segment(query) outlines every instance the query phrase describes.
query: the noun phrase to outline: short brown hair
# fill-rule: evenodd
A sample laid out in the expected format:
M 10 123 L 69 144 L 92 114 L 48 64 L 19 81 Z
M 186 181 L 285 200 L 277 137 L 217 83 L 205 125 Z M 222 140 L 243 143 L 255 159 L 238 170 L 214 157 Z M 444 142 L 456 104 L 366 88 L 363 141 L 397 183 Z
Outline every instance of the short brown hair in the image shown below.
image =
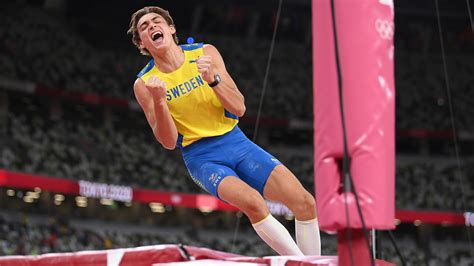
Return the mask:
M 174 24 L 173 20 L 168 11 L 159 7 L 155 6 L 149 6 L 141 9 L 137 11 L 132 15 L 129 27 L 127 34 L 132 34 L 132 41 L 135 46 L 139 49 L 142 54 L 147 55 L 151 54 L 145 49 L 140 48 L 140 38 L 137 27 L 137 24 L 141 17 L 147 14 L 151 13 L 155 13 L 163 17 L 169 26 L 172 26 L 176 28 Z M 175 33 L 173 36 L 175 43 L 178 44 L 178 38 Z

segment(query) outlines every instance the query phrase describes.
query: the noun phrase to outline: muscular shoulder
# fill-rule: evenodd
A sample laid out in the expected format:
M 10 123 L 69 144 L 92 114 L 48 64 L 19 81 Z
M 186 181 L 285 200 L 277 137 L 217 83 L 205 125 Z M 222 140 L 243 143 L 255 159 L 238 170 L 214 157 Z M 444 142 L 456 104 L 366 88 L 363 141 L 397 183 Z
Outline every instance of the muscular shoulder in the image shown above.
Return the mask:
M 203 49 L 203 51 L 205 55 L 209 55 L 213 56 L 214 55 L 218 55 L 220 54 L 216 47 L 214 45 L 210 44 L 204 44 Z
M 223 68 L 225 71 L 225 64 L 223 59 L 216 47 L 210 44 L 205 44 L 203 48 L 203 54 L 209 56 L 211 56 L 213 64 L 214 65 L 220 69 L 222 70 Z
M 145 86 L 145 82 L 140 78 L 137 78 L 134 83 L 134 87 L 133 85 L 135 95 L 140 104 L 147 98 L 149 93 L 146 88 Z
M 137 78 L 134 83 L 134 86 L 133 86 L 135 93 L 138 90 L 143 90 L 145 87 L 145 83 L 141 78 Z

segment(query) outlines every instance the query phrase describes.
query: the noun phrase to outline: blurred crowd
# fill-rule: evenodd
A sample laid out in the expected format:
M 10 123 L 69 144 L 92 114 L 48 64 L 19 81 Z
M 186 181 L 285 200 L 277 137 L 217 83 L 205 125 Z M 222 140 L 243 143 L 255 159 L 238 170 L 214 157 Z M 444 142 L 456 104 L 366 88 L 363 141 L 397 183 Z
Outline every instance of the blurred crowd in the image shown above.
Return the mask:
M 451 55 L 446 57 L 447 75 L 445 75 L 442 56 L 438 54 L 421 55 L 402 51 L 396 56 L 396 70 L 395 74 L 396 86 L 396 125 L 398 129 L 409 129 L 416 128 L 434 131 L 450 130 L 452 121 L 458 129 L 472 132 L 474 123 L 473 117 L 474 91 L 472 87 L 474 83 L 472 57 L 460 55 Z M 449 112 L 452 105 L 453 113 Z M 448 87 L 450 92 L 448 95 Z
M 178 228 L 159 228 L 155 230 L 148 228 L 149 233 L 139 232 L 133 232 L 133 230 L 113 230 L 113 224 L 96 223 L 88 229 L 85 221 L 81 222 L 81 227 L 76 227 L 66 224 L 61 224 L 52 218 L 44 223 L 33 222 L 24 217 L 22 221 L 8 221 L 1 218 L 0 223 L 0 256 L 7 255 L 35 255 L 56 252 L 66 252 L 88 250 L 97 250 L 117 248 L 127 248 L 151 245 L 168 244 L 181 244 L 205 247 L 230 252 L 231 248 L 228 234 L 222 239 L 223 232 L 213 233 L 206 232 L 206 236 L 191 231 Z M 262 241 L 258 237 L 245 234 L 236 239 L 234 249 L 235 253 L 255 256 L 274 255 L 273 251 Z
M 20 94 L 8 93 L 8 121 L 7 134 L 4 140 L 5 144 L 0 150 L 0 167 L 8 170 L 65 178 L 156 189 L 161 190 L 192 193 L 199 192 L 200 188 L 191 181 L 178 151 L 171 152 L 159 147 L 142 113 L 105 107 L 59 102 L 45 98 L 36 98 Z M 396 176 L 396 189 L 404 193 L 397 193 L 397 207 L 403 209 L 455 210 L 463 211 L 463 198 L 458 196 L 463 188 L 467 207 L 474 207 L 474 183 L 471 177 L 474 173 L 474 160 L 468 156 L 462 160 L 460 169 L 455 161 L 447 157 L 434 160 L 422 156 L 414 160 L 403 160 L 404 155 L 399 155 Z M 303 152 L 285 148 L 273 150 L 269 147 L 276 157 L 291 169 L 309 191 L 314 191 L 313 157 L 311 151 Z M 462 188 L 460 179 L 465 180 Z
M 120 97 L 127 99 L 133 98 L 132 85 L 136 75 L 150 58 L 139 55 L 137 50 L 112 49 L 88 42 L 76 32 L 72 26 L 38 8 L 11 4 L 1 11 L 0 23 L 9 27 L 0 27 L 0 72 L 2 77 L 34 82 L 48 87 Z M 440 54 L 433 24 L 420 22 L 410 24 L 401 20 L 397 27 L 395 68 L 397 99 L 397 127 L 401 129 L 412 128 L 422 128 L 430 130 L 445 130 L 451 127 L 449 107 L 450 99 L 454 109 L 454 120 L 459 128 L 469 130 L 474 124 L 472 110 L 474 91 L 470 87 L 474 82 L 472 74 L 474 70 L 470 59 L 459 52 L 464 51 L 468 53 L 474 38 L 467 33 L 458 38 L 455 32 L 447 31 L 445 38 L 446 43 L 448 80 L 451 95 L 447 95 L 447 89 L 442 58 Z M 263 115 L 276 118 L 294 118 L 312 120 L 312 80 L 311 47 L 308 43 L 292 41 L 281 38 L 276 43 L 264 102 Z M 211 43 L 220 49 L 229 70 L 246 98 L 248 115 L 256 114 L 263 85 L 263 81 L 270 43 L 266 38 L 243 38 L 230 35 L 202 35 L 203 41 Z M 427 48 L 411 47 L 411 43 L 417 44 L 426 43 Z M 425 37 L 424 42 L 414 40 Z M 18 17 L 26 18 L 18 21 Z
M 139 55 L 138 50 L 132 53 L 128 50 L 97 49 L 61 23 L 40 9 L 30 8 L 16 9 L 20 12 L 11 13 L 8 8 L 0 12 L 4 13 L 0 19 L 3 24 L 12 26 L 0 28 L 0 37 L 4 40 L 0 47 L 0 72 L 2 77 L 35 82 L 48 87 L 127 98 L 134 98 L 132 87 L 137 74 L 148 62 L 149 58 Z M 274 68 L 269 77 L 268 90 L 266 96 L 269 100 L 265 102 L 264 114 L 276 117 L 288 117 L 310 118 L 312 113 L 311 104 L 301 104 L 301 99 L 312 100 L 306 96 L 311 94 L 311 57 L 306 55 L 304 51 L 310 51 L 301 44 L 281 41 L 275 49 L 273 64 L 284 66 L 280 68 Z M 246 103 L 251 113 L 256 112 L 262 87 L 266 61 L 269 47 L 269 41 L 241 40 L 237 38 L 216 36 L 215 39 L 207 36 L 210 42 L 220 49 L 226 62 L 227 67 L 246 97 Z M 290 72 L 285 69 L 301 69 L 301 71 Z M 17 20 L 17 15 L 28 19 Z
M 9 105 L 11 112 L 8 117 L 8 133 L 6 145 L 2 149 L 2 167 L 11 170 L 81 180 L 85 180 L 113 184 L 120 184 L 137 187 L 146 187 L 161 190 L 190 192 L 197 191 L 196 187 L 186 179 L 188 175 L 178 152 L 172 153 L 160 148 L 141 113 L 119 110 L 115 112 L 101 106 L 93 108 L 83 105 L 54 103 L 46 99 L 21 96 L 10 98 Z
M 443 160 L 442 158 L 434 161 L 417 160 L 407 163 L 397 165 L 396 182 L 396 190 L 401 192 L 396 194 L 396 206 L 401 208 L 408 209 L 447 210 L 451 210 L 464 211 L 466 207 L 469 210 L 474 208 L 474 181 L 472 177 L 474 174 L 474 160 L 462 161 L 459 167 L 455 160 Z M 464 199 L 466 206 L 463 206 Z
M 20 93 L 0 91 L 0 168 L 27 173 L 168 191 L 191 193 L 203 192 L 190 179 L 178 151 L 172 152 L 162 149 L 156 141 L 142 113 L 110 106 L 87 105 L 45 97 L 35 97 Z M 149 59 L 132 49 L 107 49 L 89 41 L 64 19 L 53 16 L 42 8 L 18 3 L 4 4 L 0 12 L 0 28 L 0 79 L 30 81 L 40 86 L 67 91 L 112 96 L 124 99 L 133 99 L 132 86 L 135 76 Z M 440 53 L 438 30 L 430 19 L 408 22 L 407 18 L 397 23 L 395 59 L 396 97 L 396 126 L 398 130 L 422 129 L 433 132 L 451 130 L 453 122 L 457 129 L 472 136 L 474 121 L 474 96 L 473 33 L 460 26 L 457 20 L 447 25 L 443 37 L 446 47 L 446 69 L 443 63 L 444 58 Z M 0 255 L 27 254 L 127 247 L 166 243 L 178 243 L 200 246 L 252 256 L 261 256 L 274 254 L 263 242 L 254 237 L 238 238 L 234 250 L 229 239 L 218 236 L 205 237 L 189 232 L 172 235 L 149 234 L 87 229 L 56 223 L 36 223 L 0 219 Z M 463 200 L 469 211 L 474 205 L 474 159 L 468 156 L 458 162 L 446 157 L 428 161 L 429 154 L 415 159 L 398 160 L 396 173 L 397 205 L 398 209 L 464 211 Z M 297 42 L 282 37 L 277 39 L 262 112 L 266 118 L 312 121 L 312 73 L 311 46 L 303 36 Z M 270 43 L 268 36 L 259 39 L 257 30 L 250 39 L 234 35 L 245 24 L 242 20 L 244 9 L 235 10 L 220 18 L 222 23 L 213 23 L 203 19 L 201 26 L 217 35 L 196 35 L 196 40 L 212 43 L 221 51 L 228 69 L 246 98 L 247 116 L 256 115 L 261 94 Z M 402 252 L 411 265 L 473 265 L 465 243 L 433 241 L 433 254 L 420 253 L 413 241 L 407 238 L 401 241 Z M 289 149 L 266 147 L 290 168 L 309 191 L 314 191 L 314 180 L 312 150 L 302 152 Z M 290 16 L 282 20 L 283 26 L 281 34 L 291 34 L 297 19 Z M 323 246 L 323 254 L 335 254 L 335 245 Z M 395 252 L 389 248 L 387 259 L 396 261 Z M 208 8 L 208 15 L 218 11 Z
M 0 255 L 35 255 L 56 252 L 70 252 L 88 250 L 100 250 L 118 248 L 124 248 L 164 244 L 182 244 L 190 246 L 204 247 L 226 252 L 230 252 L 248 256 L 267 256 L 276 255 L 254 232 L 239 234 L 234 243 L 232 239 L 232 234 L 226 231 L 199 231 L 183 230 L 179 228 L 142 228 L 142 230 L 149 230 L 149 233 L 139 232 L 133 230 L 114 230 L 114 224 L 96 223 L 92 226 L 86 221 L 81 221 L 80 227 L 65 223 L 61 224 L 50 218 L 45 221 L 32 221 L 24 216 L 21 220 L 0 218 Z M 423 264 L 433 266 L 450 265 L 465 266 L 472 265 L 473 261 L 469 254 L 468 244 L 462 241 L 450 240 L 441 241 L 435 240 L 431 242 L 431 251 L 422 249 L 412 238 L 401 236 L 396 241 L 408 266 L 423 265 Z M 336 241 L 335 236 L 322 234 L 322 255 L 336 255 Z M 399 264 L 400 260 L 395 251 L 386 238 L 381 236 L 381 240 L 384 259 Z

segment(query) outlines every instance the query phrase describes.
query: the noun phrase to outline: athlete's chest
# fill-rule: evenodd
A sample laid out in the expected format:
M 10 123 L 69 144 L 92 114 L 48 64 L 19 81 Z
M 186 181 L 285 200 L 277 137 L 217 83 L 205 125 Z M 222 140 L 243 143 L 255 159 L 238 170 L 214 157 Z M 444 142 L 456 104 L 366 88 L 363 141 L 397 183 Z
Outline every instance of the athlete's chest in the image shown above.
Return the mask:
M 223 107 L 222 106 L 215 93 L 202 78 L 200 74 L 196 71 L 195 73 L 191 72 L 186 75 L 172 78 L 170 77 L 164 80 L 167 86 L 166 100 L 171 113 L 175 116 L 190 116 L 202 114 L 207 114 L 217 108 Z

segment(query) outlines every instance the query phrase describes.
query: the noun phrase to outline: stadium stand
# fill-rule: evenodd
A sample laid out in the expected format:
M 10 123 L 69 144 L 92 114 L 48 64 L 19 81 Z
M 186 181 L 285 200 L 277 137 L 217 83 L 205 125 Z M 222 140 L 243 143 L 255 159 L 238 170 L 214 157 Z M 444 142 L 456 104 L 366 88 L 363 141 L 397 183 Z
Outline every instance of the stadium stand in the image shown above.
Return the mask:
M 52 97 L 40 97 L 12 91 L 0 91 L 3 100 L 0 109 L 0 168 L 27 173 L 176 192 L 203 193 L 190 179 L 178 152 L 165 151 L 155 141 L 142 113 L 114 106 L 88 104 Z M 423 148 L 398 155 L 396 186 L 397 190 L 397 209 L 465 211 L 460 197 L 459 176 L 463 177 L 467 208 L 472 210 L 474 206 L 474 160 L 468 147 L 472 142 L 474 93 L 472 89 L 474 68 L 472 61 L 474 37 L 459 19 L 448 20 L 444 33 L 454 116 L 451 121 L 443 67 L 435 21 L 427 17 L 408 23 L 410 15 L 400 14 L 397 19 L 396 60 L 396 84 L 397 88 L 396 125 L 398 131 L 420 130 L 433 135 L 449 135 L 453 121 L 462 139 L 469 141 L 460 149 L 468 151 L 461 158 L 461 171 L 453 157 L 452 136 L 440 138 L 442 156 L 435 158 Z M 0 24 L 9 26 L 0 28 L 0 79 L 33 83 L 42 88 L 59 90 L 73 94 L 78 92 L 90 95 L 113 96 L 127 101 L 133 99 L 132 85 L 135 75 L 149 60 L 131 49 L 109 49 L 91 44 L 71 23 L 49 13 L 42 8 L 23 1 L 2 4 L 0 11 Z M 180 227 L 163 229 L 149 228 L 146 233 L 128 225 L 126 230 L 113 229 L 117 225 L 100 221 L 88 226 L 88 222 L 75 217 L 79 222 L 57 221 L 41 208 L 36 213 L 45 217 L 19 218 L 9 214 L 0 219 L 0 255 L 20 255 L 126 247 L 166 243 L 182 243 L 252 256 L 272 255 L 272 251 L 252 233 L 246 232 L 239 236 L 233 249 L 230 232 L 194 232 Z M 278 38 L 262 114 L 266 117 L 296 121 L 312 121 L 312 83 L 310 46 L 303 41 L 289 41 L 284 38 Z M 202 24 L 214 34 L 208 35 L 196 34 L 197 41 L 211 42 L 221 51 L 229 69 L 246 98 L 248 117 L 257 113 L 270 41 L 267 35 L 258 40 L 238 36 L 239 19 L 247 9 L 243 7 L 228 18 L 222 18 L 221 23 Z M 473 265 L 467 241 L 445 236 L 430 240 L 429 248 L 411 235 L 402 232 L 399 245 L 409 265 Z M 311 143 L 299 143 L 297 149 L 279 142 L 272 152 L 291 169 L 304 185 L 312 192 L 314 176 Z M 323 254 L 336 254 L 334 236 L 324 235 Z M 393 248 L 385 244 L 385 259 L 399 263 Z M 282 34 L 290 34 L 292 25 L 289 21 L 287 28 L 283 28 Z M 421 143 L 427 139 L 415 139 L 409 134 L 410 142 Z M 221 30 L 226 22 L 232 27 L 228 32 Z M 302 134 L 311 135 L 311 128 Z

